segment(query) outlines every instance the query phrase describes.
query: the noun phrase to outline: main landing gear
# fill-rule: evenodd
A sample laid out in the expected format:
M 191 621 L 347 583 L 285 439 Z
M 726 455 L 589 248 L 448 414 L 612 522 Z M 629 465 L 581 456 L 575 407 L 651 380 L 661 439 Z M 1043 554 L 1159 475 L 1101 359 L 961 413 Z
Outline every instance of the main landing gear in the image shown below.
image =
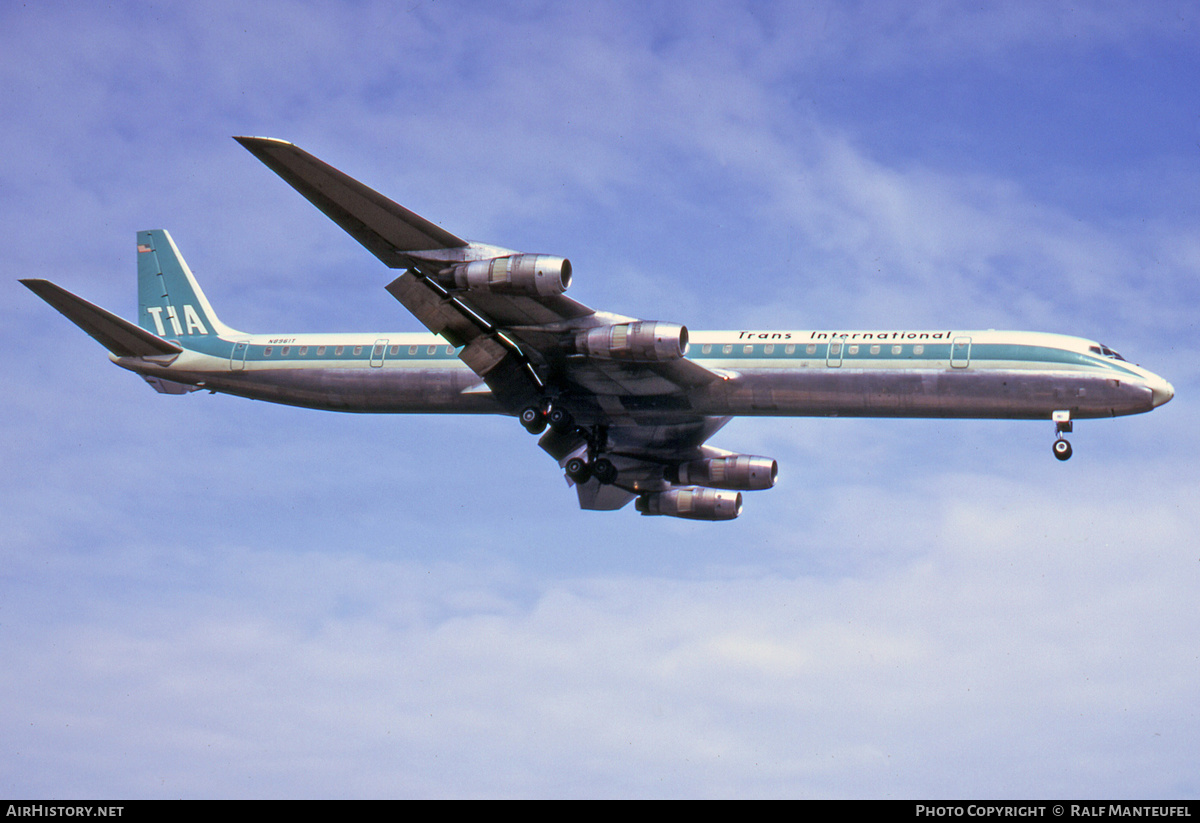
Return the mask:
M 616 481 L 618 474 L 618 470 L 608 458 L 600 457 L 593 461 L 592 466 L 593 475 L 602 485 L 611 485 Z
M 615 483 L 619 471 L 609 458 L 598 456 L 607 448 L 607 427 L 596 424 L 589 429 L 576 425 L 572 414 L 564 407 L 551 405 L 548 411 L 542 406 L 529 406 L 521 412 L 520 419 L 523 426 L 532 434 L 541 434 L 548 426 L 560 434 L 576 434 L 587 442 L 586 457 L 575 457 L 568 460 L 564 467 L 566 475 L 575 483 L 582 484 L 593 478 L 605 485 Z
M 597 458 L 590 463 L 580 456 L 568 460 L 565 466 L 565 472 L 570 479 L 577 483 L 585 483 L 588 479 L 594 478 L 603 485 L 610 485 L 617 479 L 618 471 L 614 464 L 608 459 L 603 457 Z
M 539 406 L 529 406 L 522 411 L 519 417 L 521 423 L 530 434 L 537 435 L 542 433 L 545 429 L 547 425 L 547 416 Z
M 1056 411 L 1051 414 L 1056 427 L 1056 438 L 1052 447 L 1054 455 L 1059 461 L 1066 461 L 1072 456 L 1073 450 L 1071 444 L 1062 435 L 1073 431 L 1073 426 L 1069 411 Z

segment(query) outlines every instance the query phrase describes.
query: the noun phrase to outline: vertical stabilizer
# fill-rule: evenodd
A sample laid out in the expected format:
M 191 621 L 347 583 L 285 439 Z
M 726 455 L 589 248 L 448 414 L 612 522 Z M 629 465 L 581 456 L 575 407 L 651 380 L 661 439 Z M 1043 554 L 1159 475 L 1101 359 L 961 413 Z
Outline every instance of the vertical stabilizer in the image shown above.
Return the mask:
M 204 294 L 167 231 L 163 230 L 138 231 L 137 242 L 139 298 L 138 324 L 144 329 L 164 338 L 171 339 L 197 336 L 238 334 L 220 322 Z

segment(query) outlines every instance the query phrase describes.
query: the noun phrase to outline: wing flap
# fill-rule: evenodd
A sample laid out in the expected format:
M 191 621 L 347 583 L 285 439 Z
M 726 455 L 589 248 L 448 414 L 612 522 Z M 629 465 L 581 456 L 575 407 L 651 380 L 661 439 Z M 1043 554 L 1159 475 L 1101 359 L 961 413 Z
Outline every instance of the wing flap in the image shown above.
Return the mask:
M 567 374 L 571 380 L 585 390 L 596 394 L 646 397 L 650 396 L 672 394 L 698 387 L 723 379 L 720 375 L 687 359 L 637 364 L 581 358 L 568 362 Z
M 426 285 L 424 281 L 409 272 L 396 279 L 385 288 L 394 297 L 433 333 L 442 335 L 452 345 L 463 346 L 472 341 L 481 331 L 479 323 Z
M 404 268 L 413 264 L 403 252 L 466 247 L 468 243 L 288 142 L 271 138 L 239 136 L 236 140 L 390 268 Z
M 474 291 L 464 294 L 464 300 L 478 313 L 487 317 L 494 324 L 502 327 L 541 326 L 593 315 L 595 310 L 562 295 L 547 296 L 535 298 L 521 295 L 503 294 L 494 294 L 483 291 Z
M 459 349 L 458 357 L 483 380 L 502 405 L 514 412 L 525 406 L 538 402 L 542 387 L 539 379 L 522 352 L 485 318 L 478 315 L 457 298 L 410 271 L 393 281 L 385 288 L 431 331 L 442 336 Z
M 22 279 L 20 282 L 82 329 L 113 354 L 120 357 L 148 357 L 179 354 L 183 351 L 180 346 L 165 340 L 144 329 L 81 298 L 49 281 L 40 279 Z

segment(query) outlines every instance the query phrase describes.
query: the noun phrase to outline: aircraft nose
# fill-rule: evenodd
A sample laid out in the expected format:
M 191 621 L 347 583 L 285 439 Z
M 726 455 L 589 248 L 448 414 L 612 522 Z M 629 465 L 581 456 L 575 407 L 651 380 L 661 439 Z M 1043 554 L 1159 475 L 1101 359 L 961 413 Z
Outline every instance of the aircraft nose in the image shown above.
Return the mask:
M 1152 394 L 1152 403 L 1153 407 L 1161 406 L 1173 398 L 1174 394 L 1174 388 L 1171 383 L 1162 378 L 1155 375 L 1147 382 Z

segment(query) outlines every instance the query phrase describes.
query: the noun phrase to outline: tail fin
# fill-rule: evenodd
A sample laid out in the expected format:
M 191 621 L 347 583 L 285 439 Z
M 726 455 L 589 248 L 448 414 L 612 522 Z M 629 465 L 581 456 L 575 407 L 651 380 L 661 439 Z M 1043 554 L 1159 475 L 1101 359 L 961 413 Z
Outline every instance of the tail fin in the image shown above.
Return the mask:
M 144 329 L 164 338 L 175 338 L 205 335 L 236 335 L 237 333 L 220 322 L 168 232 L 164 230 L 138 231 L 138 280 L 139 302 L 138 323 Z

